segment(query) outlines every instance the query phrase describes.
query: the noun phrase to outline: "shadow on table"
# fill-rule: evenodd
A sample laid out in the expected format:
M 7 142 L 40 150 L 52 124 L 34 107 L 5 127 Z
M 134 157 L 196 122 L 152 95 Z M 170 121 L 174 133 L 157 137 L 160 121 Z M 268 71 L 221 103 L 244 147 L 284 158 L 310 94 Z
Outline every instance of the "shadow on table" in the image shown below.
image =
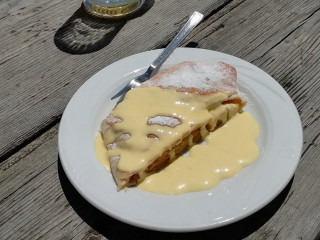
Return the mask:
M 143 229 L 126 224 L 112 218 L 98 210 L 89 203 L 77 192 L 68 179 L 61 165 L 60 158 L 58 161 L 58 170 L 60 182 L 65 195 L 70 204 L 78 215 L 92 228 L 110 240 L 141 239 L 173 239 L 175 240 L 182 239 L 186 240 L 191 239 L 215 239 L 233 240 L 242 239 L 248 236 L 257 230 L 267 222 L 278 210 L 286 198 L 293 182 L 293 177 L 291 180 L 282 192 L 272 201 L 262 209 L 246 218 L 235 223 L 215 229 L 197 232 L 185 233 L 173 233 L 161 232 Z
M 84 10 L 82 6 L 59 28 L 55 34 L 54 38 L 54 42 L 57 47 L 62 51 L 73 54 L 84 54 L 94 52 L 99 50 L 106 46 L 110 43 L 125 24 L 130 20 L 141 16 L 149 10 L 154 4 L 154 0 L 150 0 L 145 3 L 142 8 L 135 13 L 127 17 L 116 20 L 112 20 L 99 18 L 91 16 Z

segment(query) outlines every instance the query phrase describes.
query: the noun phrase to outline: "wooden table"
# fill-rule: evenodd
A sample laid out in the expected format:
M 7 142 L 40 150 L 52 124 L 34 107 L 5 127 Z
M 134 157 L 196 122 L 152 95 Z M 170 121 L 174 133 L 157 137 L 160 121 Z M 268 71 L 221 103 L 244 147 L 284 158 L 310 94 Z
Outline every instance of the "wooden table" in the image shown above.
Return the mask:
M 81 8 L 81 0 L 64 1 L 60 0 L 22 1 L 3 0 L 0 4 L 0 103 L 0 239 L 181 239 L 286 239 L 303 240 L 320 238 L 320 197 L 319 193 L 320 127 L 320 4 L 319 0 L 290 0 L 280 1 L 258 0 L 206 0 L 196 1 L 150 0 L 138 15 L 130 19 L 111 22 L 87 16 Z M 97 210 L 81 197 L 68 180 L 61 166 L 57 148 L 57 135 L 61 116 L 69 100 L 79 87 L 92 75 L 109 64 L 133 54 L 166 46 L 187 19 L 189 14 L 196 10 L 205 14 L 205 19 L 184 42 L 182 46 L 216 50 L 239 57 L 258 66 L 276 79 L 293 99 L 302 120 L 304 139 L 303 151 L 299 165 L 293 178 L 284 190 L 268 205 L 256 213 L 239 222 L 217 229 L 200 232 L 176 234 L 150 231 L 130 226 L 115 220 Z

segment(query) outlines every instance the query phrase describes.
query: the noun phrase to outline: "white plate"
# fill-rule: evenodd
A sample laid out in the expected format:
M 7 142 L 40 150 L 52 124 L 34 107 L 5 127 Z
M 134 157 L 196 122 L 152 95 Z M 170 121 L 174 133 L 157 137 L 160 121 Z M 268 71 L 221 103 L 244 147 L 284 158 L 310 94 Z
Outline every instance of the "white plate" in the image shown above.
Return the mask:
M 111 96 L 123 87 L 130 78 L 143 72 L 162 50 L 156 50 L 137 54 L 121 60 L 106 67 L 89 79 L 74 95 L 66 108 L 61 121 L 59 132 L 59 152 L 62 164 L 68 178 L 80 194 L 95 207 L 114 218 L 139 227 L 156 230 L 177 232 L 202 230 L 219 227 L 239 220 L 255 212 L 263 207 L 276 197 L 287 184 L 292 177 L 299 161 L 302 148 L 302 131 L 300 119 L 294 104 L 283 88 L 270 76 L 255 66 L 241 59 L 225 54 L 208 50 L 199 49 L 177 48 L 162 67 L 188 60 L 197 61 L 203 61 L 210 60 L 227 62 L 237 68 L 239 89 L 246 95 L 249 101 L 247 109 L 256 119 L 260 126 L 261 132 L 258 142 L 261 152 L 257 162 L 245 168 L 235 177 L 221 181 L 217 186 L 207 191 L 197 192 L 180 195 L 163 195 L 146 192 L 136 188 L 118 192 L 111 175 L 96 159 L 94 149 L 94 143 L 101 121 L 115 105 L 117 101 L 110 101 Z

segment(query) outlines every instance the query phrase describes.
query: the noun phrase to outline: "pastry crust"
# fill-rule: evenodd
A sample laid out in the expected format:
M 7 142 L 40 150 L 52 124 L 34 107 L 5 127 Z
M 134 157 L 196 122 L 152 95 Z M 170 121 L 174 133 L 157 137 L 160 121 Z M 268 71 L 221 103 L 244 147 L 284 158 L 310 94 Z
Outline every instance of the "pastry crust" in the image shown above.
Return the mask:
M 203 126 L 198 127 L 192 131 L 185 134 L 176 142 L 165 150 L 160 157 L 153 159 L 146 168 L 140 171 L 123 171 L 118 168 L 120 156 L 113 156 L 109 158 L 112 173 L 118 188 L 120 190 L 126 187 L 136 185 L 143 180 L 146 176 L 162 169 L 191 147 L 200 142 L 212 131 L 222 125 L 237 113 L 242 111 L 242 107 L 245 105 L 245 101 L 236 95 L 237 91 L 236 84 L 237 74 L 235 68 L 225 63 L 209 63 L 201 64 L 193 62 L 183 62 L 164 71 L 142 84 L 140 87 L 159 87 L 163 89 L 174 89 L 178 92 L 186 92 L 199 95 L 208 95 L 215 94 L 222 92 L 228 95 L 228 99 L 216 105 L 210 106 L 208 110 L 214 117 Z M 146 124 L 151 125 L 156 124 L 173 128 L 182 123 L 178 119 L 171 116 L 160 116 L 149 118 Z M 102 136 L 106 136 L 113 126 L 125 120 L 109 114 L 103 121 L 101 125 L 101 130 Z M 119 134 L 115 142 L 104 142 L 109 151 L 116 148 L 123 142 L 130 138 L 130 133 L 123 133 Z M 159 138 L 154 134 L 148 134 L 146 138 Z

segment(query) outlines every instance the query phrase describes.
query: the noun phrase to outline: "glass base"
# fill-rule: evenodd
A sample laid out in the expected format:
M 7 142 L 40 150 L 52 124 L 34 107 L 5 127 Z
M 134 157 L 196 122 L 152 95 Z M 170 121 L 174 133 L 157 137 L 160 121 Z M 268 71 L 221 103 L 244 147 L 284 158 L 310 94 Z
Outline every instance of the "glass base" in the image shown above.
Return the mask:
M 83 0 L 83 5 L 85 9 L 88 13 L 97 17 L 106 18 L 120 18 L 132 13 L 138 10 L 142 5 L 145 1 L 146 0 L 116 1 L 101 1 L 101 4 L 97 5 L 99 1 L 95 0 Z M 123 2 L 116 5 L 118 3 L 107 3 L 110 2 Z

